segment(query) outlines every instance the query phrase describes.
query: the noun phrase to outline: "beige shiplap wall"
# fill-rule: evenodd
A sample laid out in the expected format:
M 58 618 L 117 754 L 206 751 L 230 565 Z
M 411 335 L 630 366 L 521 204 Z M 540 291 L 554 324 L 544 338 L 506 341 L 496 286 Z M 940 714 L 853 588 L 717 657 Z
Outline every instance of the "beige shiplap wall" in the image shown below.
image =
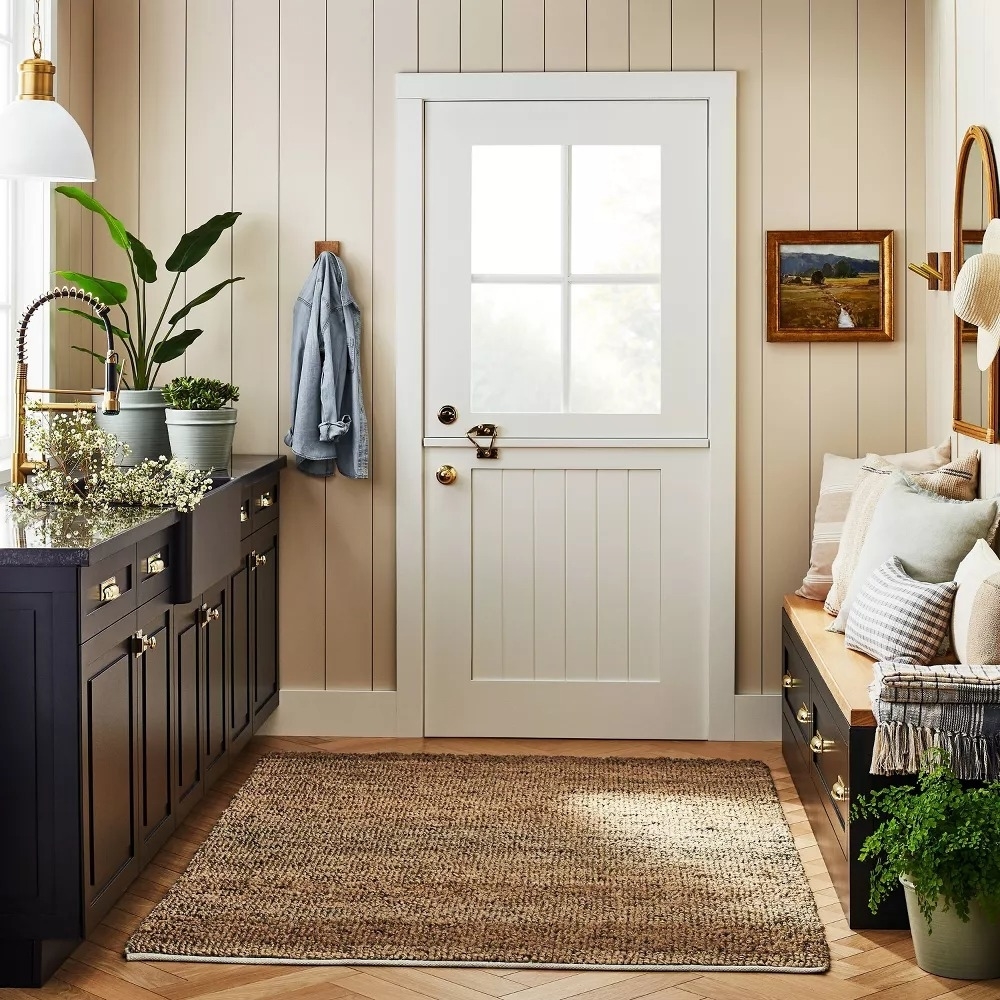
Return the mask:
M 995 148 L 1000 144 L 1000 5 L 991 0 L 927 0 L 926 41 L 926 63 L 936 69 L 927 76 L 927 249 L 951 249 L 953 237 L 953 204 L 957 156 L 962 137 L 971 124 L 983 125 L 990 134 Z M 926 295 L 928 362 L 928 434 L 940 438 L 952 427 L 953 333 L 952 294 L 940 293 Z M 979 449 L 982 458 L 980 492 L 985 496 L 1000 494 L 1000 445 L 986 445 L 962 436 L 954 436 L 955 449 L 962 455 Z
M 232 237 L 188 282 L 191 293 L 232 272 L 249 278 L 199 316 L 208 333 L 187 358 L 189 371 L 231 378 L 243 386 L 238 448 L 273 452 L 284 421 L 291 303 L 309 267 L 315 238 L 339 239 L 365 319 L 365 368 L 373 434 L 373 480 L 368 484 L 286 475 L 283 486 L 282 671 L 287 688 L 377 690 L 394 686 L 393 76 L 397 71 L 739 70 L 738 378 L 738 688 L 743 694 L 776 691 L 779 675 L 779 597 L 799 583 L 806 564 L 823 452 L 897 451 L 926 445 L 923 290 L 897 267 L 896 342 L 877 345 L 766 345 L 763 337 L 762 236 L 767 228 L 893 227 L 898 261 L 922 255 L 924 214 L 924 0 L 458 0 L 92 0 L 97 193 L 163 255 L 182 228 L 231 205 L 245 213 Z M 102 232 L 94 240 L 94 267 L 114 275 L 118 263 Z

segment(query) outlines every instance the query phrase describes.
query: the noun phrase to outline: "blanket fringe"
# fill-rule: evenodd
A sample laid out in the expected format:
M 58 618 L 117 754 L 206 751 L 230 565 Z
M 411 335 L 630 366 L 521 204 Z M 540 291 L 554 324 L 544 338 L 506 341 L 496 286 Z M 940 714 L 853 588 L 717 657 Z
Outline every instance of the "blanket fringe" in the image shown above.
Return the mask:
M 881 722 L 876 725 L 871 774 L 886 776 L 917 773 L 923 757 L 930 748 L 941 748 L 949 754 L 953 770 L 959 779 L 987 781 L 1000 778 L 1000 736 L 977 736 L 941 731 L 899 722 Z

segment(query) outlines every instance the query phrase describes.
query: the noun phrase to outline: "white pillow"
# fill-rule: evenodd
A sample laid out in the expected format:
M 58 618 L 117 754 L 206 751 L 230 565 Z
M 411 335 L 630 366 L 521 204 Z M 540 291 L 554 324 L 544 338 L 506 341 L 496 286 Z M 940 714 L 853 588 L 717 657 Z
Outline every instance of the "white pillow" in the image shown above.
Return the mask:
M 985 540 L 979 540 L 958 567 L 955 577 L 958 588 L 955 598 L 952 625 L 952 639 L 960 664 L 1000 664 L 1000 558 Z

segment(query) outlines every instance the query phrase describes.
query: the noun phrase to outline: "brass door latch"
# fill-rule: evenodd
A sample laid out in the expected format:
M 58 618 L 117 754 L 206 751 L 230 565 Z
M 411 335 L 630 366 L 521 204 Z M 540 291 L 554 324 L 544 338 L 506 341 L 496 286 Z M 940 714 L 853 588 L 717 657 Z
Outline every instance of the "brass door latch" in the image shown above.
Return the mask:
M 136 654 L 143 654 L 152 649 L 155 649 L 157 645 L 157 640 L 155 636 L 146 635 L 141 629 L 134 634 L 135 650 Z
M 221 609 L 217 607 L 215 608 L 211 608 L 203 604 L 201 609 L 203 613 L 203 619 L 201 623 L 201 627 L 204 628 L 208 627 L 212 622 L 217 621 L 221 618 Z
M 477 459 L 498 459 L 498 450 L 495 445 L 498 429 L 497 425 L 490 423 L 482 423 L 469 429 L 466 435 L 470 442 L 476 447 Z M 488 445 L 482 445 L 478 438 L 489 437 Z

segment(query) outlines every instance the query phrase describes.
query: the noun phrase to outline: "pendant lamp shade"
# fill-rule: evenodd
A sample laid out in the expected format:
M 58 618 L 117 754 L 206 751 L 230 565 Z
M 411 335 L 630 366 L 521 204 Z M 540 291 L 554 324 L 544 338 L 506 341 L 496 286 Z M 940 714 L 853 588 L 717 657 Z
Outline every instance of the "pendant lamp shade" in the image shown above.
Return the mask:
M 86 182 L 95 181 L 95 170 L 92 152 L 82 129 L 67 111 L 54 100 L 21 100 L 13 102 L 0 111 L 0 177 L 19 178 L 31 177 L 62 181 Z

